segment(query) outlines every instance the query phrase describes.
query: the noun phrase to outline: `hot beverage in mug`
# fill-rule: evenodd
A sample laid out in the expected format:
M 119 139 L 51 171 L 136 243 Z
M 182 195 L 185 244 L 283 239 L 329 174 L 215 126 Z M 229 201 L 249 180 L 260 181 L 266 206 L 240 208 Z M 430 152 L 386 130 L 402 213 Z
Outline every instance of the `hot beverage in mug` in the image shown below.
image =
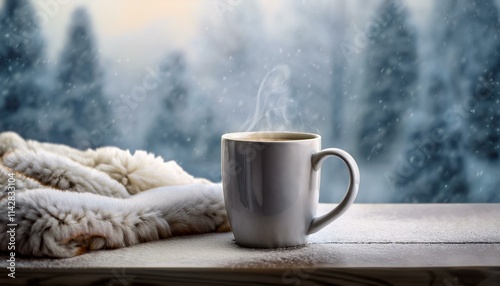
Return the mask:
M 359 171 L 355 160 L 346 152 L 340 149 L 333 148 L 321 150 L 321 138 L 318 134 L 290 132 L 241 132 L 222 135 L 222 177 L 225 203 L 236 242 L 241 246 L 268 248 L 296 246 L 306 244 L 308 235 L 319 230 L 343 214 L 355 199 L 359 186 Z M 329 156 L 336 156 L 343 160 L 349 169 L 350 183 L 345 197 L 331 212 L 319 217 L 315 217 L 319 194 L 320 170 L 322 162 Z

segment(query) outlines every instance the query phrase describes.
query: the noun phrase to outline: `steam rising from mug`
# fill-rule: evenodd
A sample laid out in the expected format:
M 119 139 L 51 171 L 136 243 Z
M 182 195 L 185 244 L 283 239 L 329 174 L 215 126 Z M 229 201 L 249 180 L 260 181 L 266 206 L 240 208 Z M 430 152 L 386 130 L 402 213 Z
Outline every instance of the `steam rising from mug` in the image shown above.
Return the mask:
M 253 115 L 251 115 L 243 125 L 241 129 L 247 132 L 249 131 L 262 130 L 273 130 L 277 131 L 284 130 L 292 130 L 290 115 L 289 110 L 294 103 L 290 96 L 289 80 L 290 76 L 290 68 L 286 65 L 280 65 L 273 68 L 266 74 L 259 87 L 256 105 Z

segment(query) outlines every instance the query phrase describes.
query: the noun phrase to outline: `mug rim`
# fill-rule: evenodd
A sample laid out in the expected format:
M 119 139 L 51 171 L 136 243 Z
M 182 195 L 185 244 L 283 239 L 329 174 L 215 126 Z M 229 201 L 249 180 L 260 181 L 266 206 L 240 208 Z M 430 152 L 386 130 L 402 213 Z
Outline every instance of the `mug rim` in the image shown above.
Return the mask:
M 298 142 L 311 141 L 321 139 L 321 137 L 319 134 L 303 132 L 281 131 L 254 131 L 250 132 L 235 132 L 227 133 L 223 134 L 221 138 L 227 140 L 246 142 L 273 143 L 287 143 Z M 260 139 L 274 139 L 273 141 L 255 140 L 255 137 L 260 137 Z M 285 140 L 276 140 L 276 138 L 283 139 Z

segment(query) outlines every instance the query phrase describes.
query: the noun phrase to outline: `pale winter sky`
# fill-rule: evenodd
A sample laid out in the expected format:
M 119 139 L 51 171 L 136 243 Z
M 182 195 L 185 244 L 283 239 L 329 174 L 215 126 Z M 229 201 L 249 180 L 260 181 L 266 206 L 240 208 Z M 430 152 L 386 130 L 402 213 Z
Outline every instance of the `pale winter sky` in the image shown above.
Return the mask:
M 180 1 L 168 0 L 77 0 L 73 1 L 65 0 L 34 0 L 33 3 L 40 13 L 44 14 L 47 20 L 43 26 L 43 30 L 48 40 L 48 47 L 49 55 L 52 59 L 56 59 L 64 43 L 68 22 L 74 9 L 80 6 L 86 7 L 91 15 L 98 44 L 104 56 L 111 56 L 112 58 L 131 59 L 141 58 L 147 61 L 163 56 L 166 50 L 174 48 L 189 48 L 201 25 L 200 20 L 205 17 L 204 13 L 216 16 L 214 3 L 218 1 L 194 0 L 184 0 Z M 266 11 L 271 12 L 277 9 L 282 1 L 262 1 Z
M 141 67 L 152 62 L 156 61 L 164 55 L 166 51 L 174 48 L 189 49 L 202 25 L 200 19 L 217 16 L 216 4 L 234 4 L 234 7 L 222 6 L 231 9 L 237 9 L 238 0 L 98 0 L 32 0 L 41 20 L 42 28 L 47 40 L 47 51 L 51 60 L 56 60 L 61 50 L 65 40 L 69 21 L 72 11 L 79 6 L 86 7 L 91 15 L 95 34 L 104 59 L 109 58 L 122 61 L 134 61 L 139 60 L 142 62 L 131 63 L 130 68 L 137 64 Z M 268 18 L 277 16 L 286 17 L 286 12 L 283 8 L 285 0 L 259 0 L 264 15 Z M 417 21 L 425 22 L 425 18 L 430 7 L 431 1 L 410 0 L 406 2 L 415 13 Z M 370 13 L 365 7 L 372 7 L 380 1 L 371 0 L 367 1 L 360 0 L 358 5 L 351 6 L 350 13 Z

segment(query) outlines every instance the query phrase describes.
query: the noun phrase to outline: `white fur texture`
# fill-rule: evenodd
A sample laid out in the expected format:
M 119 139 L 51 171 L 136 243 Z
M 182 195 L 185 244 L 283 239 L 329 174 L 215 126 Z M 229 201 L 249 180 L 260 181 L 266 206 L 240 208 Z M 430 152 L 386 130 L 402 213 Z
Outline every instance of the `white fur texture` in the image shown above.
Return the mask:
M 119 248 L 178 235 L 204 233 L 229 229 L 219 184 L 199 185 L 160 188 L 144 192 L 128 199 L 105 197 L 90 193 L 74 193 L 50 189 L 36 189 L 23 192 L 16 197 L 16 205 L 20 208 L 17 214 L 16 243 L 16 251 L 21 254 L 39 256 L 62 257 L 70 257 L 94 250 Z M 0 205 L 0 250 L 7 250 L 7 222 L 3 219 L 7 217 L 7 200 L 1 200 Z
M 173 161 L 164 162 L 161 157 L 157 157 L 144 151 L 137 151 L 132 155 L 127 149 L 126 151 L 112 147 L 104 147 L 96 150 L 92 154 L 93 161 L 92 167 L 107 174 L 111 177 L 125 186 L 130 194 L 136 194 L 145 190 L 163 186 L 182 185 L 206 183 L 211 183 L 203 179 L 197 179 L 184 171 L 178 164 Z
M 21 254 L 38 256 L 67 257 L 78 255 L 92 250 L 118 248 L 177 235 L 182 235 L 215 231 L 229 231 L 229 224 L 225 210 L 220 184 L 213 184 L 206 180 L 192 177 L 173 161 L 164 162 L 162 158 L 140 151 L 133 153 L 113 147 L 82 151 L 61 145 L 24 140 L 14 132 L 0 133 L 0 228 L 0 251 L 6 251 L 8 246 L 7 225 L 9 201 L 7 194 L 9 173 L 15 176 L 15 194 L 16 251 Z
M 102 172 L 79 164 L 64 157 L 44 151 L 35 151 L 19 150 L 7 154 L 3 159 L 3 164 L 15 172 L 23 174 L 28 177 L 35 178 L 42 184 L 49 187 L 61 190 L 66 190 L 76 192 L 88 192 L 107 196 L 124 198 L 130 196 L 125 187 Z
M 130 194 L 135 194 L 153 188 L 171 185 L 208 184 L 212 182 L 202 178 L 195 178 L 183 170 L 176 162 L 172 161 L 165 162 L 161 157 L 156 157 L 152 154 L 139 150 L 132 155 L 128 150 L 124 150 L 114 147 L 104 147 L 94 150 L 90 149 L 82 151 L 66 146 L 58 144 L 44 143 L 31 140 L 24 140 L 20 136 L 13 132 L 5 132 L 0 134 L 0 157 L 16 150 L 31 151 L 37 152 L 44 151 L 60 156 L 85 166 L 96 169 L 106 174 L 117 181 L 125 187 Z
M 44 186 L 38 182 L 21 174 L 17 174 L 15 180 L 14 184 L 12 186 L 19 192 L 21 192 L 28 189 L 43 188 Z M 13 171 L 0 164 L 0 201 L 7 195 L 9 185 L 7 183 L 9 178 L 9 174 L 13 173 Z

